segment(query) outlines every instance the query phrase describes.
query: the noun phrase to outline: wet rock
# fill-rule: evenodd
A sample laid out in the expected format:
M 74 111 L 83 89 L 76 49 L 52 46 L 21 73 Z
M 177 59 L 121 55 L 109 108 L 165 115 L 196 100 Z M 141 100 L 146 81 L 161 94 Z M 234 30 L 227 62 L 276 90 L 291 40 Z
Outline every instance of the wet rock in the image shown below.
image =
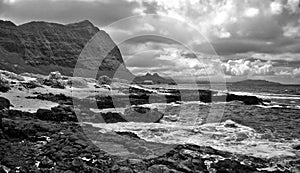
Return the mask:
M 128 137 L 134 139 L 140 139 L 140 137 L 139 136 L 132 132 L 127 132 L 115 131 L 115 133 L 119 134 L 119 135 Z
M 134 106 L 136 107 L 131 107 L 126 109 L 123 116 L 127 121 L 132 122 L 138 122 L 153 123 L 157 123 L 163 118 L 164 114 L 158 111 L 158 109 L 152 109 L 144 107 Z
M 232 123 L 228 123 L 224 125 L 224 127 L 235 128 L 239 127 L 235 124 Z
M 298 150 L 300 150 L 300 144 L 298 145 L 293 146 L 293 149 Z
M 111 108 L 115 108 L 115 103 L 113 101 L 111 96 L 105 96 L 107 97 L 101 96 L 96 96 L 96 100 L 97 106 L 99 109 Z M 116 104 L 117 106 L 117 103 Z
M 118 113 L 109 112 L 107 113 L 101 113 L 101 115 L 103 119 L 106 123 L 111 123 L 124 122 L 128 122 Z
M 234 101 L 242 101 L 244 104 L 249 105 L 259 105 L 263 104 L 263 100 L 255 96 L 241 96 L 233 94 L 227 94 L 226 99 L 227 102 Z

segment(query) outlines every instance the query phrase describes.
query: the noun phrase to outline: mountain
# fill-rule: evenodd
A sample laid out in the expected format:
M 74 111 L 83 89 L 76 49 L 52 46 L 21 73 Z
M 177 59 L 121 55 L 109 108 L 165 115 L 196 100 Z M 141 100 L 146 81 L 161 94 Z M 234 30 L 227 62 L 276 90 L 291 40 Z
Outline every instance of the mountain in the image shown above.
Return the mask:
M 119 49 L 105 31 L 100 30 L 87 20 L 75 23 L 65 25 L 61 24 L 44 22 L 31 22 L 18 26 L 9 21 L 4 21 L 0 20 L 0 69 L 11 71 L 17 73 L 29 72 L 33 73 L 48 74 L 52 71 L 59 71 L 65 75 L 72 76 L 79 56 L 83 48 L 96 33 L 97 48 L 108 52 L 100 66 L 98 76 L 101 75 L 113 76 L 115 70 L 119 68 L 124 62 Z M 127 73 L 131 74 L 124 65 L 121 69 Z M 83 63 L 80 67 L 85 68 L 90 68 Z
M 238 85 L 253 86 L 275 86 L 282 85 L 282 84 L 274 82 L 272 82 L 264 80 L 246 80 L 237 82 L 230 83 L 234 85 Z
M 134 82 L 139 83 L 144 83 L 148 81 L 152 81 L 154 85 L 155 84 L 175 84 L 175 81 L 173 79 L 161 77 L 159 74 L 156 73 L 152 74 L 148 73 L 143 76 L 139 76 L 135 77 Z

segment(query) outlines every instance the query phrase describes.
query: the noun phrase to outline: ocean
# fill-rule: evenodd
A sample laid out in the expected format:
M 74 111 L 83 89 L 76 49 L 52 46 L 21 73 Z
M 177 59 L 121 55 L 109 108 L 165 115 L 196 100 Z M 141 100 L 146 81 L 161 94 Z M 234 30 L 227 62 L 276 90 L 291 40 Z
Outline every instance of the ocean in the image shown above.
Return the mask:
M 245 86 L 237 86 L 229 85 L 226 92 L 233 93 L 239 95 L 252 95 L 271 101 L 265 105 L 246 105 L 240 102 L 222 102 L 204 103 L 199 101 L 172 103 L 152 103 L 142 106 L 155 108 L 164 113 L 164 118 L 158 123 L 147 123 L 123 122 L 108 124 L 97 124 L 93 123 L 94 126 L 99 128 L 101 133 L 109 133 L 113 131 L 132 132 L 142 139 L 151 142 L 169 144 L 195 144 L 201 146 L 210 146 L 217 149 L 234 153 L 264 158 L 278 158 L 298 157 L 299 153 L 294 147 L 300 144 L 300 95 L 299 86 L 257 86 L 253 87 Z M 160 88 L 193 89 L 190 85 L 149 85 L 148 88 Z M 218 116 L 217 122 L 205 123 L 205 120 L 210 116 Z M 124 112 L 124 108 L 101 110 L 108 111 Z M 202 89 L 210 89 L 209 85 L 198 85 Z

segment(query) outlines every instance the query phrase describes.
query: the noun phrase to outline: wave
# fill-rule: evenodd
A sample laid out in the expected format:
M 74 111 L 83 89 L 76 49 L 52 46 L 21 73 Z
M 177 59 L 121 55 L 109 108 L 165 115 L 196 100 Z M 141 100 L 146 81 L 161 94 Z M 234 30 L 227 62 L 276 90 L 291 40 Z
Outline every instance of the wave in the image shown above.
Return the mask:
M 132 122 L 108 124 L 97 124 L 88 122 L 84 122 L 98 128 L 100 133 L 110 133 L 115 131 L 128 132 L 134 133 L 142 139 L 151 142 L 170 144 L 195 144 L 201 146 L 210 146 L 216 149 L 230 152 L 264 158 L 283 157 L 295 157 L 296 155 L 292 147 L 297 144 L 299 144 L 299 140 L 281 141 L 275 142 L 264 138 L 262 134 L 258 133 L 253 129 L 249 127 L 241 125 L 231 120 L 220 123 L 214 123 L 199 125 L 183 125 L 179 122 L 148 123 L 138 123 Z
M 276 109 L 296 109 L 294 110 L 300 109 L 300 106 L 286 105 L 257 105 L 255 106 L 263 108 Z
M 243 92 L 239 92 L 231 91 L 233 92 L 229 92 L 229 93 L 237 95 L 241 95 L 254 96 L 264 99 L 278 99 L 295 100 L 300 100 L 300 99 L 299 95 L 284 94 L 280 94 L 266 93 L 259 93 Z

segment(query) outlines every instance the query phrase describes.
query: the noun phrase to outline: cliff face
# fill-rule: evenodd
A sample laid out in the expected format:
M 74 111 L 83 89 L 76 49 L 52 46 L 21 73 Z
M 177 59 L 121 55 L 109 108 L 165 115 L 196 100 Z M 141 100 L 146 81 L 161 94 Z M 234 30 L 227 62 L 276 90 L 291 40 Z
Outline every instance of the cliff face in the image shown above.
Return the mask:
M 102 39 L 98 46 L 103 47 L 107 47 L 107 45 L 114 45 L 113 48 L 103 61 L 99 68 L 101 75 L 107 75 L 111 77 L 116 69 L 123 63 L 123 60 L 120 51 L 111 39 L 108 34 L 94 26 L 91 22 L 87 21 L 65 25 L 53 23 L 41 22 L 32 22 L 17 26 L 11 22 L 7 21 L 0 21 L 0 69 L 8 70 L 17 73 L 28 72 L 44 74 L 49 74 L 49 72 L 58 70 L 65 75 L 72 75 L 78 58 L 82 50 L 88 41 L 97 33 Z M 123 69 L 128 72 L 127 68 Z

